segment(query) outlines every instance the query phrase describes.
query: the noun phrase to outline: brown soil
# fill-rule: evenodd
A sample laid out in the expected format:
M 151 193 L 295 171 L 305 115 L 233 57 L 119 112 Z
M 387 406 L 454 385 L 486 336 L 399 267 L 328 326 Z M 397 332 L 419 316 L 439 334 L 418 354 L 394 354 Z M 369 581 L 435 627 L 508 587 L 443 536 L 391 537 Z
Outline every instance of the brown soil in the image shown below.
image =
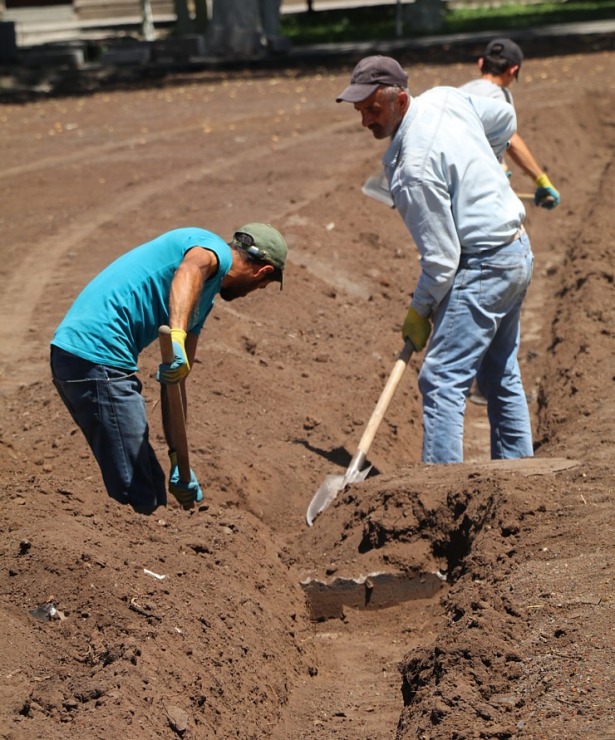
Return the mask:
M 467 415 L 466 464 L 425 468 L 420 461 L 421 407 L 415 379 L 422 357 L 413 358 L 369 456 L 379 474 L 345 491 L 308 529 L 306 507 L 326 474 L 344 472 L 400 349 L 399 327 L 418 268 L 415 249 L 396 213 L 361 194 L 361 183 L 379 168 L 380 145 L 365 132 L 352 108 L 333 103 L 351 67 L 173 74 L 152 84 L 5 105 L 0 109 L 1 337 L 2 342 L 0 608 L 0 735 L 5 738 L 213 738 L 325 740 L 436 738 L 614 738 L 615 638 L 613 612 L 614 323 L 613 122 L 615 53 L 588 49 L 583 53 L 531 56 L 515 92 L 521 132 L 562 192 L 562 205 L 551 213 L 528 206 L 527 225 L 536 255 L 535 276 L 524 312 L 521 361 L 535 429 L 536 459 L 512 464 L 489 464 L 485 409 L 470 403 Z M 236 225 L 266 219 L 286 234 L 292 252 L 283 293 L 270 290 L 214 309 L 189 384 L 191 461 L 206 491 L 205 505 L 186 513 L 175 504 L 143 518 L 109 500 L 90 454 L 51 386 L 46 360 L 52 332 L 81 287 L 116 256 L 150 237 L 180 225 L 201 225 L 229 238 Z M 414 94 L 437 84 L 459 84 L 476 74 L 473 63 L 412 64 Z M 165 456 L 157 405 L 156 346 L 142 355 L 142 373 L 156 447 Z M 58 612 L 47 622 L 31 612 L 51 602 Z M 516 171 L 511 182 L 521 193 L 532 189 L 529 180 Z

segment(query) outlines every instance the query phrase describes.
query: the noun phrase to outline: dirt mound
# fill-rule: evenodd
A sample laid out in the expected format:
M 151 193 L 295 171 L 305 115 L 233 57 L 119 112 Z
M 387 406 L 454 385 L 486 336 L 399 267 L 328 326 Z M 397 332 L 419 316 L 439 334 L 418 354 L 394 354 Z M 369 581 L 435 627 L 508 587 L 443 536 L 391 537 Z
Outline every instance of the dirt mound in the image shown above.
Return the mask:
M 400 349 L 399 325 L 418 271 L 416 252 L 397 214 L 360 194 L 363 181 L 379 169 L 379 146 L 362 129 L 351 108 L 334 104 L 350 67 L 171 76 L 146 87 L 2 106 L 0 114 L 2 260 L 0 264 L 2 328 L 0 613 L 6 638 L 1 643 L 0 736 L 10 738 L 67 737 L 336 739 L 531 737 L 609 738 L 613 736 L 612 523 L 614 412 L 613 222 L 608 205 L 613 189 L 613 52 L 528 57 L 515 92 L 521 132 L 562 192 L 562 204 L 550 214 L 527 203 L 527 223 L 536 258 L 534 278 L 524 309 L 520 363 L 533 417 L 537 458 L 512 464 L 489 464 L 485 409 L 468 404 L 464 465 L 427 467 L 420 465 L 421 405 L 415 381 L 422 357 L 413 357 L 369 454 L 375 475 L 341 493 L 310 529 L 304 520 L 308 503 L 326 474 L 344 472 Z M 205 490 L 205 504 L 188 514 L 172 503 L 151 517 L 138 517 L 107 499 L 96 465 L 49 382 L 48 345 L 55 327 L 82 286 L 115 257 L 150 237 L 179 225 L 199 225 L 229 237 L 238 223 L 269 220 L 287 236 L 291 259 L 283 292 L 263 291 L 237 303 L 217 305 L 204 331 L 189 389 L 189 431 L 192 461 Z M 466 64 L 414 64 L 410 75 L 414 94 L 437 84 L 460 84 L 477 74 L 470 58 Z M 165 459 L 154 376 L 159 354 L 154 346 L 142 355 L 141 371 L 156 450 Z M 519 193 L 532 188 L 521 172 L 511 179 Z
M 49 484 L 49 468 L 64 465 L 71 456 L 62 448 L 73 442 L 70 432 L 67 441 L 58 440 L 44 453 L 34 440 L 30 446 L 41 471 L 23 479 L 20 454 L 4 475 L 10 482 L 3 501 L 3 519 L 10 524 L 3 540 L 3 593 L 10 594 L 10 606 L 2 609 L 8 642 L 3 649 L 3 724 L 10 716 L 16 737 L 63 737 L 68 722 L 72 733 L 94 738 L 106 727 L 122 727 L 130 736 L 165 737 L 173 727 L 178 734 L 202 737 L 263 737 L 278 719 L 280 706 L 287 702 L 290 686 L 316 662 L 307 640 L 309 628 L 298 578 L 282 561 L 268 529 L 249 513 L 230 508 L 212 510 L 206 505 L 189 515 L 172 507 L 155 517 L 141 517 L 107 502 L 101 491 L 91 500 L 89 476 L 60 488 Z M 32 409 L 28 416 L 29 433 L 20 438 L 36 437 L 46 423 L 38 399 L 41 389 L 37 384 L 21 393 L 21 406 Z M 233 731 L 238 704 L 246 721 Z

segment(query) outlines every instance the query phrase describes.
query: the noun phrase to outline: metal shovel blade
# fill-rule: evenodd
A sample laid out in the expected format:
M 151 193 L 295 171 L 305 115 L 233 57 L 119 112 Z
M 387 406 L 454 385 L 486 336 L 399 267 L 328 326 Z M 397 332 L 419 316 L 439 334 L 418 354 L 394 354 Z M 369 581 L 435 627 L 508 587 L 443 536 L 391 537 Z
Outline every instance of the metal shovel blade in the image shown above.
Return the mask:
M 362 470 L 362 469 L 375 434 L 397 387 L 414 349 L 412 342 L 408 339 L 397 359 L 390 375 L 364 431 L 356 451 L 347 470 L 343 476 L 337 475 L 329 475 L 313 497 L 308 507 L 306 518 L 308 526 L 312 526 L 315 517 L 327 507 L 347 484 L 364 481 L 371 469 L 371 465 Z
M 307 524 L 311 527 L 316 517 L 316 516 L 327 508 L 337 496 L 348 484 L 364 481 L 369 473 L 372 466 L 368 466 L 365 470 L 348 472 L 343 475 L 327 475 L 324 481 L 312 499 L 308 508 L 306 516 Z
M 378 201 L 391 208 L 394 208 L 394 203 L 391 196 L 386 178 L 383 172 L 381 174 L 370 176 L 366 181 L 362 187 L 362 192 L 366 195 Z

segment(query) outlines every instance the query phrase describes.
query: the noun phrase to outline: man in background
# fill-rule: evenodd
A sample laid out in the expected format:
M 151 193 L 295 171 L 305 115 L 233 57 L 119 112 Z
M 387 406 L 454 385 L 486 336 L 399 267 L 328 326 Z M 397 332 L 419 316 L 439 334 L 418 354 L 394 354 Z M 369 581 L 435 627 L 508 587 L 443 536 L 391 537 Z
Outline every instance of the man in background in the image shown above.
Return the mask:
M 509 38 L 496 38 L 489 42 L 483 54 L 478 61 L 481 77 L 465 84 L 459 88 L 465 92 L 507 102 L 514 107 L 513 98 L 509 88 L 513 81 L 518 79 L 523 59 L 523 54 L 519 46 Z M 534 156 L 520 135 L 517 131 L 511 138 L 506 154 L 532 179 L 536 187 L 534 204 L 551 210 L 560 203 L 560 193 L 552 184 L 546 174 L 538 164 Z M 510 172 L 501 157 L 504 169 L 510 177 Z

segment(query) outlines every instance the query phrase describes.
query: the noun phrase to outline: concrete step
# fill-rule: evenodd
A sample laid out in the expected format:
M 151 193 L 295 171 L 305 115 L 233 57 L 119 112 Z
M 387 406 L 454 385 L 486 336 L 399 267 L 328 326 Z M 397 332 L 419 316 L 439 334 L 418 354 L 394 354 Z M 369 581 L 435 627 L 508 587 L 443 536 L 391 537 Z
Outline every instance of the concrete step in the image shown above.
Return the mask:
M 141 6 L 139 0 L 74 0 L 73 4 L 75 13 L 80 22 L 89 21 L 99 22 L 113 20 L 141 18 Z M 175 19 L 174 5 L 173 0 L 150 0 L 151 9 L 154 20 L 162 20 Z
M 9 8 L 2 15 L 1 21 L 12 21 L 15 25 L 16 42 L 18 47 L 24 47 L 82 39 L 96 39 L 115 31 L 128 31 L 139 34 L 142 23 L 142 18 L 139 0 L 76 0 L 74 5 L 65 5 L 23 8 Z M 152 12 L 154 27 L 158 24 L 167 27 L 176 21 L 172 0 L 152 0 Z

